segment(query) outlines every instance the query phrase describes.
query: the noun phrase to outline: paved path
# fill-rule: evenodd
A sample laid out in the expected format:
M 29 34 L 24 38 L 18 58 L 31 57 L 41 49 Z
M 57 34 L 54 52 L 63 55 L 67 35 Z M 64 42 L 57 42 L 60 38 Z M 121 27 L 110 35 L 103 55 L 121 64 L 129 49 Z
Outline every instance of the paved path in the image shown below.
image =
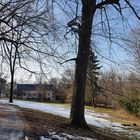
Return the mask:
M 19 109 L 17 107 L 5 104 L 0 104 L 0 140 L 25 140 L 23 130 L 24 126 L 24 122 L 20 116 L 21 115 Z

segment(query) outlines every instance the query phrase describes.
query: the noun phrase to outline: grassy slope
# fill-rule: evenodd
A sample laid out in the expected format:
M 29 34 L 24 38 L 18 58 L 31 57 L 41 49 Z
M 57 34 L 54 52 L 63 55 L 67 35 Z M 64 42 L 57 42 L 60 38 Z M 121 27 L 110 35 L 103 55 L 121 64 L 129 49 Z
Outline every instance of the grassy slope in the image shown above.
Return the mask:
M 45 136 L 47 133 L 46 127 L 44 131 L 44 126 L 46 126 L 49 128 L 53 129 L 53 131 L 57 131 L 59 133 L 61 132 L 71 134 L 76 134 L 81 136 L 92 137 L 96 137 L 100 140 L 132 140 L 132 138 L 127 138 L 129 137 L 125 136 L 122 134 L 119 135 L 115 134 L 110 130 L 109 129 L 103 130 L 94 126 L 91 126 L 90 124 L 90 128 L 91 128 L 93 132 L 86 131 L 82 129 L 78 129 L 69 125 L 69 119 L 68 119 L 58 116 L 49 113 L 45 113 L 40 111 L 31 110 L 31 109 L 20 108 L 24 115 L 25 120 L 27 120 L 30 125 L 28 126 L 32 126 L 33 130 L 35 130 L 37 134 L 38 133 Z M 100 113 L 106 113 L 113 116 L 114 118 L 114 113 L 116 118 L 117 114 L 119 118 L 120 116 L 120 119 L 119 120 L 117 117 L 116 122 L 118 122 L 118 120 L 122 123 L 126 123 L 127 124 L 131 122 L 132 124 L 133 120 L 133 116 L 130 115 L 128 120 L 121 120 L 128 116 L 126 114 L 122 116 L 123 112 L 122 112 L 118 110 L 116 114 L 116 111 L 114 109 L 114 111 L 111 109 L 96 108 L 94 111 Z M 116 119 L 112 120 L 113 121 Z M 113 112 L 115 111 L 115 113 Z M 47 125 L 46 123 L 47 121 Z M 138 127 L 137 125 L 136 127 Z M 136 140 L 135 138 L 134 140 Z M 89 107 L 88 108 L 89 110 Z
M 91 110 L 98 113 L 105 113 L 110 116 L 112 117 L 108 119 L 113 122 L 118 122 L 122 124 L 127 124 L 132 126 L 134 130 L 136 130 L 140 131 L 140 118 L 134 116 L 129 114 L 123 110 L 111 109 L 100 108 L 96 108 L 94 109 L 93 107 L 89 106 L 85 106 L 86 109 Z M 95 132 L 108 137 L 108 136 L 114 139 L 117 137 L 117 136 L 113 134 L 110 130 L 105 131 L 109 133 L 105 133 L 104 130 L 100 130 L 99 128 L 92 126 L 90 126 L 94 131 Z M 48 103 L 51 104 L 56 105 L 63 106 L 67 108 L 70 108 L 70 104 L 62 104 L 52 103 Z M 55 115 L 51 115 L 55 117 L 53 119 L 57 121 L 61 124 L 61 123 L 66 121 L 67 122 L 68 122 L 68 119 L 64 118 L 62 119 L 66 120 L 61 122 L 56 118 L 61 118 L 63 117 L 58 117 L 58 116 L 56 117 Z M 32 112 L 41 112 L 39 111 L 33 111 L 32 109 Z M 133 124 L 136 124 L 136 126 L 133 126 Z M 42 103 L 40 104 L 44 104 L 46 103 Z M 47 114 L 49 113 L 45 113 L 43 114 Z M 125 139 L 123 138 L 122 138 L 123 140 Z M 121 139 L 120 137 L 119 139 Z
M 41 136 L 46 136 L 50 130 L 53 132 L 57 132 L 57 134 L 64 133 L 70 134 L 72 135 L 76 135 L 74 134 L 85 137 L 96 138 L 99 140 L 125 140 L 125 139 L 120 137 L 116 135 L 110 134 L 105 133 L 95 127 L 91 126 L 90 127 L 92 130 L 92 132 L 87 130 L 81 129 L 71 126 L 68 119 L 58 116 L 50 114 L 51 113 L 46 113 L 39 111 L 32 110 L 30 109 L 20 108 L 21 112 L 22 110 L 22 115 L 27 123 L 25 130 L 28 131 L 28 135 L 29 134 Z
M 94 108 L 91 106 L 85 106 L 85 110 L 86 109 L 99 113 L 104 113 L 111 117 L 110 120 L 110 121 L 115 122 L 122 123 L 120 124 L 124 124 L 128 125 L 126 124 L 133 126 L 133 124 L 135 124 L 138 126 L 134 126 L 134 129 L 136 129 L 140 131 L 140 118 L 137 117 L 133 115 L 129 114 L 125 111 L 121 109 L 114 109 L 102 108 L 96 107 L 98 108 Z M 54 103 L 48 103 L 53 105 L 62 106 L 68 108 L 70 108 L 70 104 L 66 104 Z M 41 103 L 44 104 L 46 103 Z

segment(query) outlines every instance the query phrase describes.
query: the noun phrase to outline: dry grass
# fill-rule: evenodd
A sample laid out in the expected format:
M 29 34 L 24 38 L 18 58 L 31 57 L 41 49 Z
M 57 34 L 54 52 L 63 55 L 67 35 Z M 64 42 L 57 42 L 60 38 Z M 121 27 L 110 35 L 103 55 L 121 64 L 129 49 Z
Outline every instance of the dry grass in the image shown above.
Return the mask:
M 96 111 L 94 112 L 101 113 L 105 113 L 110 116 L 111 116 L 111 121 L 116 122 L 122 123 L 124 124 L 128 124 L 132 126 L 134 126 L 135 123 L 137 125 L 133 128 L 139 129 L 140 131 L 140 118 L 130 114 L 125 111 L 121 109 L 112 109 L 100 108 L 96 108 L 92 110 Z
M 72 135 L 74 134 L 85 137 L 97 138 L 99 140 L 124 140 L 129 138 L 120 138 L 122 137 L 115 134 L 109 132 L 109 130 L 105 131 L 99 128 L 92 126 L 89 127 L 94 131 L 89 131 L 81 129 L 71 126 L 68 119 L 58 116 L 53 115 L 48 113 L 40 112 L 42 111 L 37 111 L 29 109 L 21 108 L 17 107 L 21 110 L 20 111 L 18 115 L 20 115 L 24 121 L 24 124 L 21 126 L 24 130 L 25 136 L 26 136 L 31 140 L 38 140 L 40 136 L 49 136 L 50 132 L 55 132 L 58 134 L 62 133 L 66 133 Z M 117 121 L 122 119 L 123 120 L 127 118 L 126 122 L 127 124 L 130 119 L 131 124 L 134 120 L 139 126 L 139 119 L 133 116 L 129 115 L 127 117 L 127 113 L 122 111 L 123 110 L 115 110 L 109 109 L 97 108 L 93 111 L 100 113 L 106 113 L 112 116 L 113 116 L 114 120 L 115 118 L 119 119 Z M 1 111 L 0 109 L 0 123 L 3 121 L 2 118 L 9 117 L 15 112 L 10 112 L 6 111 L 5 112 L 3 107 Z M 11 127 L 11 129 L 19 129 L 15 127 L 9 124 L 8 123 L 8 127 Z M 16 122 L 16 120 L 14 117 L 13 120 L 14 118 Z M 133 117 L 135 118 L 133 119 L 132 119 Z
M 57 116 L 48 113 L 40 112 L 42 111 L 37 111 L 26 109 L 21 108 L 22 113 L 28 125 L 27 125 L 25 129 L 32 134 L 35 134 L 39 136 L 46 136 L 50 134 L 47 132 L 55 132 L 59 134 L 62 133 L 67 133 L 71 135 L 75 134 L 81 136 L 85 137 L 98 138 L 98 140 L 111 140 L 115 139 L 117 140 L 117 138 L 116 136 L 112 137 L 111 136 L 99 133 L 98 134 L 98 130 L 92 132 L 87 130 L 81 129 L 74 127 L 69 124 L 69 120 L 65 118 Z M 95 130 L 94 126 L 93 128 L 92 126 L 91 128 Z

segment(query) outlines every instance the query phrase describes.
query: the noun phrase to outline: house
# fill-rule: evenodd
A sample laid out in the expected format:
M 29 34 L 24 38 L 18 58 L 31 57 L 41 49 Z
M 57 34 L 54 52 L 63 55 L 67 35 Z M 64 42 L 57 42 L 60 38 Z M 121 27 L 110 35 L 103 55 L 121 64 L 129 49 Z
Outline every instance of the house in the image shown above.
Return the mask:
M 43 100 L 49 100 L 54 101 L 55 99 L 55 93 L 54 86 L 52 85 L 42 84 L 40 84 L 36 86 L 36 90 L 40 99 Z
M 25 99 L 31 99 L 40 100 L 42 101 L 47 100 L 54 101 L 55 99 L 55 93 L 54 89 L 52 85 L 42 84 L 17 84 L 17 89 L 15 93 L 15 97 Z
M 0 79 L 0 98 L 5 97 L 6 97 L 6 80 L 1 78 Z

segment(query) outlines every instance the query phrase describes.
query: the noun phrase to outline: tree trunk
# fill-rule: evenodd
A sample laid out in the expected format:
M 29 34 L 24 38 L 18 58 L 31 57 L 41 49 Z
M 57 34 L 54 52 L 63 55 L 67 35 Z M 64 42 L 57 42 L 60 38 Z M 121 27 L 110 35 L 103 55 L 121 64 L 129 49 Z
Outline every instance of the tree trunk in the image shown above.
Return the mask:
M 14 80 L 14 72 L 12 70 L 11 74 L 11 78 L 10 91 L 10 95 L 9 102 L 12 103 L 13 103 L 13 92 Z
M 92 83 L 92 103 L 94 108 L 96 108 L 96 100 L 95 93 L 93 85 L 93 81 Z
M 95 10 L 95 1 L 91 0 L 83 0 L 82 15 L 82 21 L 81 26 L 79 32 L 79 40 L 78 53 L 76 61 L 75 81 L 74 86 L 73 97 L 72 101 L 70 119 L 71 117 L 71 125 L 75 125 L 75 126 L 83 128 L 87 128 L 87 126 L 84 115 L 84 103 L 85 95 L 86 77 L 87 69 L 89 57 L 90 44 L 92 25 L 93 17 Z

